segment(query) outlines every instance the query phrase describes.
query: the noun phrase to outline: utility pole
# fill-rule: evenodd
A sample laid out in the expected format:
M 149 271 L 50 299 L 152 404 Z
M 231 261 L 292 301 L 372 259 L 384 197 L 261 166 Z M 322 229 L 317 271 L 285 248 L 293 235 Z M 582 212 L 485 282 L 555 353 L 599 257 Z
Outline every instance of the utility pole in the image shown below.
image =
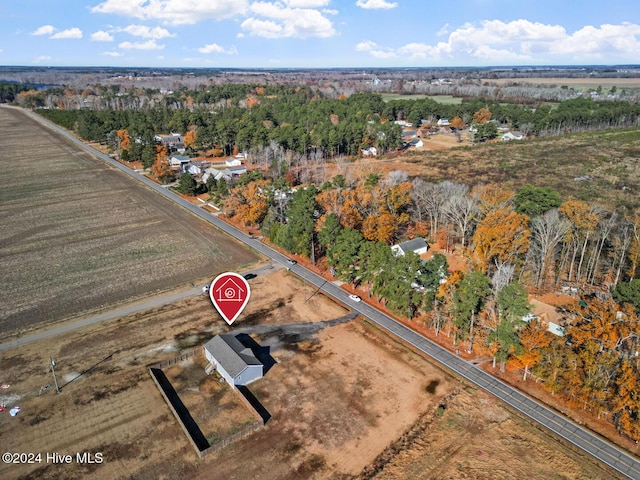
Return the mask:
M 60 389 L 59 389 L 55 373 L 55 362 L 53 358 L 51 356 L 50 358 L 51 368 L 53 376 L 55 386 L 56 390 L 56 393 L 60 393 Z

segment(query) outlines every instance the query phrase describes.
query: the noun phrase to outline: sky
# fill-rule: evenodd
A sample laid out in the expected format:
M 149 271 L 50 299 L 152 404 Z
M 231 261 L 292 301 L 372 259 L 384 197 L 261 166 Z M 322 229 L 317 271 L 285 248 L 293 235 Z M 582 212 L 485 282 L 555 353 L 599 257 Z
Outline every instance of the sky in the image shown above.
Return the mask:
M 555 0 L 467 0 L 445 1 L 406 0 L 90 0 L 0 0 L 0 66 L 82 66 L 216 68 L 280 68 L 401 67 L 640 64 L 640 3 L 636 0 L 579 1 Z

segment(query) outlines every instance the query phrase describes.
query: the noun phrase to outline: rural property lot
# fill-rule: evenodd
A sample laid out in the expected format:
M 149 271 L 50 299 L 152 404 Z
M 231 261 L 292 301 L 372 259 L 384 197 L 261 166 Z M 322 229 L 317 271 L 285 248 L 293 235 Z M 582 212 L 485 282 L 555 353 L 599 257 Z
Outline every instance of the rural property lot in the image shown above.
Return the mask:
M 204 279 L 209 279 L 225 270 L 257 261 L 258 256 L 179 207 L 78 148 L 17 110 L 1 108 L 0 162 L 5 173 L 0 179 L 0 261 L 4 285 L 0 292 L 0 338 L 109 306 Z
M 273 417 L 265 427 L 200 461 L 147 373 L 149 365 L 175 357 L 179 351 L 200 345 L 217 333 L 229 330 L 204 295 L 80 330 L 62 338 L 48 339 L 3 353 L 0 382 L 12 385 L 0 395 L 23 408 L 16 418 L 0 413 L 0 441 L 6 452 L 103 452 L 105 461 L 99 465 L 0 465 L 0 479 L 75 479 L 229 479 L 372 478 L 376 472 L 385 479 L 429 478 L 514 479 L 527 475 L 528 480 L 617 478 L 511 413 L 492 397 L 467 387 L 367 323 L 352 317 L 344 307 L 318 293 L 307 301 L 309 292 L 298 278 L 283 270 L 251 279 L 252 299 L 233 330 L 261 332 L 256 338 L 277 361 L 264 378 L 249 387 Z M 209 414 L 204 430 L 214 432 L 220 416 L 229 411 L 225 397 L 217 395 L 195 415 Z M 56 359 L 60 384 L 72 380 L 58 396 L 50 389 L 38 397 L 39 386 L 53 382 L 47 368 L 50 354 Z M 178 376 L 175 384 L 182 392 L 193 392 L 185 400 L 191 404 L 197 392 L 211 397 L 211 386 L 206 379 L 197 385 L 182 382 Z M 81 378 L 73 377 L 111 354 L 111 358 Z

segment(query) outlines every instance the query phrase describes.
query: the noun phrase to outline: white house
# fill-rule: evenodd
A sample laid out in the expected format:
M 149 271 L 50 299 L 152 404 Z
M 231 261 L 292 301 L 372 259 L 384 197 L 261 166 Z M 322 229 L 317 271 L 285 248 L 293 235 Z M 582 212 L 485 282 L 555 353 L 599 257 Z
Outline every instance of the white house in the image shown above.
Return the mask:
M 211 167 L 206 169 L 202 177 L 202 182 L 206 184 L 209 178 L 212 177 L 217 181 L 218 180 L 223 179 L 228 182 L 232 179 L 231 174 L 225 171 L 222 171 Z
M 168 135 L 157 134 L 154 136 L 154 140 L 160 143 L 170 151 L 185 152 L 184 141 L 183 136 L 176 133 L 172 133 Z
M 524 139 L 524 135 L 522 133 L 516 132 L 508 132 L 503 135 L 502 136 L 502 141 L 519 140 L 520 140 Z
M 247 171 L 246 167 L 241 166 L 239 167 L 234 167 L 227 169 L 227 173 L 231 175 L 232 177 L 241 175 L 247 172 Z
M 171 167 L 179 167 L 181 171 L 185 171 L 188 166 L 189 165 L 191 160 L 189 156 L 181 155 L 172 155 L 170 159 L 170 163 Z
M 421 237 L 417 237 L 417 238 L 395 245 L 391 247 L 392 252 L 397 256 L 405 255 L 407 252 L 412 251 L 419 255 L 425 254 L 428 250 L 429 246 L 425 240 Z
M 450 124 L 450 123 L 449 119 L 445 118 L 440 118 L 439 120 L 438 118 L 437 125 L 440 126 L 449 126 Z
M 225 165 L 228 167 L 234 167 L 241 166 L 242 164 L 242 160 L 236 157 L 234 158 L 227 158 L 225 161 Z
M 202 173 L 202 169 L 201 167 L 197 165 L 192 164 L 187 168 L 187 172 L 192 175 L 199 175 Z
M 213 338 L 204 345 L 204 353 L 206 358 L 228 384 L 234 387 L 240 385 L 245 385 L 262 377 L 264 372 L 264 366 L 256 357 L 253 351 L 248 347 L 242 344 L 234 334 L 220 334 Z
M 418 138 L 414 138 L 409 141 L 409 146 L 415 147 L 418 148 L 423 147 L 424 144 L 422 140 Z
M 564 337 L 565 335 L 565 329 L 561 326 L 557 324 L 552 322 L 548 322 L 547 327 L 547 331 L 557 336 Z
M 374 146 L 364 149 L 361 150 L 363 156 L 377 156 L 377 151 L 376 147 L 372 147 Z

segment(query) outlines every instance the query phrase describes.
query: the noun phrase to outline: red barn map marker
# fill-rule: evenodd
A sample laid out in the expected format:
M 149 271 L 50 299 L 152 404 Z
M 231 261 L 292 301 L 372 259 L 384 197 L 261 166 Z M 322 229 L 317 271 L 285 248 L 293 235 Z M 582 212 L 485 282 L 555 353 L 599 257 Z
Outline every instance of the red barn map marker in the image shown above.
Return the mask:
M 237 319 L 249 301 L 250 295 L 250 288 L 246 279 L 242 276 L 233 272 L 227 272 L 217 276 L 210 285 L 209 292 L 210 299 L 217 310 L 227 323 L 230 325 Z

